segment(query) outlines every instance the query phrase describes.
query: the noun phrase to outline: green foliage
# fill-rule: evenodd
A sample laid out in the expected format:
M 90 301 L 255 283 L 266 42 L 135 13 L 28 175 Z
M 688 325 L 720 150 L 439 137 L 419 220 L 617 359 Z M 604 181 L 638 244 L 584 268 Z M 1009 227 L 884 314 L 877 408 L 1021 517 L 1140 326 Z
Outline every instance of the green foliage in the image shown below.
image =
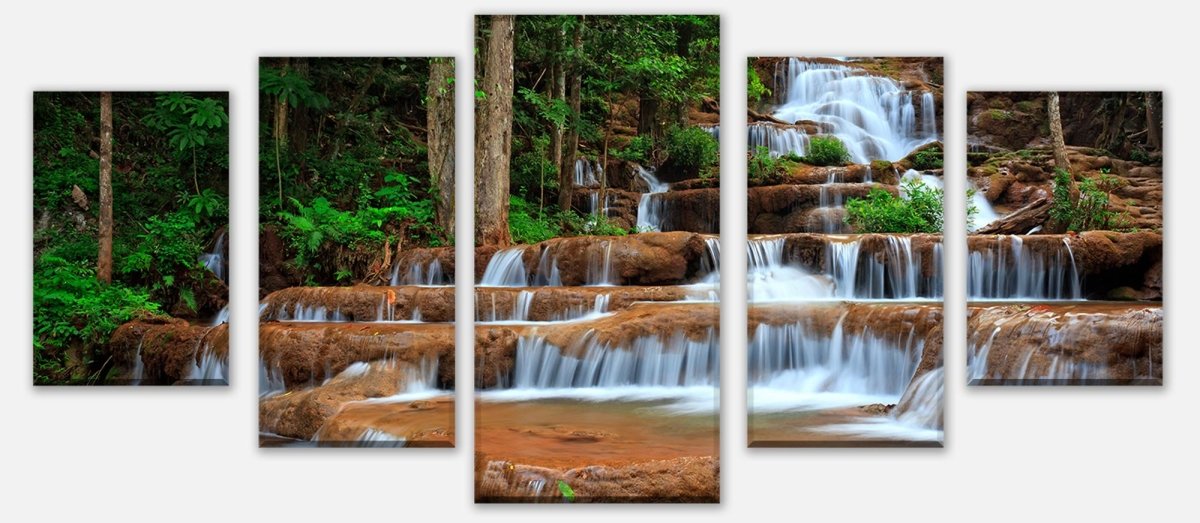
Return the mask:
M 859 233 L 938 233 L 942 231 L 943 209 L 943 190 L 927 186 L 918 179 L 910 179 L 903 182 L 901 188 L 904 196 L 895 196 L 883 189 L 873 188 L 866 198 L 850 199 L 845 206 L 847 214 L 845 220 Z
M 650 162 L 653 152 L 654 145 L 652 139 L 647 136 L 634 136 L 624 148 L 614 150 L 610 153 L 615 157 L 622 160 L 643 164 Z
M 673 128 L 666 136 L 666 151 L 669 158 L 677 165 L 687 168 L 703 170 L 714 166 L 718 160 L 718 143 L 709 133 L 695 126 Z
M 921 150 L 913 155 L 913 168 L 922 171 L 940 169 L 943 167 L 943 152 L 941 147 L 931 147 Z
M 888 171 L 892 169 L 892 163 L 886 160 L 874 160 L 870 162 L 871 171 L 880 172 L 884 172 Z
M 788 161 L 782 158 L 777 158 L 771 155 L 768 147 L 762 146 L 758 146 L 750 158 L 748 172 L 751 179 L 756 180 L 763 180 L 775 175 L 785 172 Z
M 1066 170 L 1056 169 L 1054 178 L 1053 201 L 1050 211 L 1050 219 L 1069 231 L 1080 232 L 1090 230 L 1112 230 L 1126 227 L 1128 220 L 1126 215 L 1109 209 L 1111 193 L 1122 186 L 1124 182 L 1120 179 L 1106 174 L 1091 178 L 1086 178 L 1078 184 L 1078 193 L 1073 195 L 1072 184 L 1072 175 Z
M 803 158 L 804 163 L 819 166 L 838 166 L 846 164 L 850 159 L 850 153 L 840 139 L 831 135 L 819 135 L 811 138 L 807 153 Z
M 515 243 L 536 243 L 561 235 L 561 229 L 556 221 L 519 196 L 511 196 L 509 210 L 509 225 L 510 235 Z
M 762 82 L 758 74 L 752 66 L 748 66 L 747 70 L 748 78 L 747 86 L 748 102 L 752 105 L 760 103 L 764 96 L 769 96 L 772 92 Z
M 998 121 L 1006 121 L 1012 119 L 1012 114 L 1008 111 L 1000 109 L 991 109 L 987 111 L 987 115 L 993 120 Z
M 1129 159 L 1132 161 L 1144 164 L 1150 164 L 1152 161 L 1150 156 L 1148 152 L 1143 149 L 1139 148 L 1135 148 L 1130 151 Z
M 306 78 L 299 74 L 290 74 L 287 70 L 268 67 L 261 67 L 260 72 L 260 90 L 269 95 L 276 97 L 287 105 L 293 107 L 303 107 L 321 110 L 329 107 L 330 101 L 326 96 L 316 91 L 312 83 Z
M 574 501 L 575 497 L 575 493 L 571 487 L 564 481 L 560 479 L 557 482 L 557 486 L 560 492 L 567 501 L 570 502 Z
M 33 307 L 34 317 L 34 374 L 36 383 L 49 383 L 60 382 L 68 377 L 62 376 L 66 363 L 65 349 L 78 345 L 86 348 L 106 344 L 115 328 L 139 315 L 159 313 L 159 306 L 151 301 L 148 291 L 119 284 L 105 285 L 99 282 L 90 263 L 79 262 L 52 255 L 44 255 L 35 262 Z M 83 350 L 85 361 L 79 362 L 88 367 L 93 351 Z

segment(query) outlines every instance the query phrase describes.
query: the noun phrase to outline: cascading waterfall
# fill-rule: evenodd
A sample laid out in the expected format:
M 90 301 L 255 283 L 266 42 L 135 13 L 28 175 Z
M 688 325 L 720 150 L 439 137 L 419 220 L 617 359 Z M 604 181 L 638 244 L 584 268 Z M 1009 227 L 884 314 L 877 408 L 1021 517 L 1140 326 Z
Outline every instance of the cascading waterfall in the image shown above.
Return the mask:
M 599 186 L 599 178 L 603 172 L 603 167 L 598 161 L 590 160 L 586 158 L 578 158 L 575 163 L 574 168 L 574 175 L 573 182 L 576 187 L 595 187 Z
M 639 176 L 645 181 L 649 188 L 648 193 L 643 193 L 639 201 L 636 226 L 640 230 L 661 231 L 665 215 L 663 207 L 663 202 L 660 195 L 669 189 L 669 183 L 661 182 L 656 178 L 653 171 L 638 166 L 637 171 Z
M 225 254 L 226 234 L 223 230 L 215 242 L 212 252 L 202 253 L 199 257 L 199 263 L 215 275 L 220 281 L 226 281 L 226 267 Z
M 847 146 L 855 163 L 866 163 L 878 159 L 897 161 L 919 146 L 938 139 L 936 123 L 936 102 L 932 93 L 921 92 L 918 103 L 914 103 L 914 92 L 906 91 L 899 82 L 885 77 L 869 75 L 866 71 L 849 65 L 807 62 L 794 57 L 776 65 L 776 90 L 784 95 L 774 114 L 775 118 L 787 122 L 811 121 L 819 123 Z M 807 139 L 787 135 L 805 133 L 797 129 L 764 131 L 771 126 L 751 126 L 750 146 L 767 145 L 775 155 L 790 153 L 803 155 Z M 922 125 L 917 129 L 916 104 L 921 105 Z M 761 136 L 755 138 L 756 127 Z
M 994 242 L 971 245 L 969 254 L 968 277 L 968 295 L 971 300 L 1082 300 L 1082 279 L 1077 269 L 1068 239 L 1064 238 L 1060 246 L 1051 252 L 1027 248 L 1023 236 L 996 236 Z
M 922 261 L 920 253 L 912 248 L 912 237 L 888 234 L 884 239 L 883 255 L 862 251 L 862 240 L 832 241 L 828 244 L 826 263 L 834 282 L 835 296 L 847 299 L 899 299 L 938 298 L 942 296 L 943 282 L 941 273 L 942 259 L 942 245 L 938 243 L 933 246 L 933 271 L 929 277 L 922 274 Z
M 491 258 L 480 281 L 479 286 L 509 286 L 524 287 L 529 285 L 528 272 L 524 264 L 524 247 L 513 247 L 496 252 Z
M 713 138 L 719 142 L 720 136 L 720 125 L 699 125 L 700 128 L 711 135 Z
M 477 305 L 476 322 L 487 323 L 532 323 L 531 314 L 533 303 L 537 296 L 537 291 L 521 290 L 515 295 L 511 307 L 503 307 L 497 303 L 496 294 L 491 294 L 491 300 L 484 300 L 477 296 Z M 611 298 L 610 294 L 597 294 L 589 301 L 582 301 L 568 305 L 560 310 L 555 311 L 544 321 L 555 322 L 573 321 L 599 317 L 609 312 Z
M 751 152 L 756 152 L 759 147 L 766 147 L 772 156 L 777 157 L 790 153 L 802 156 L 808 147 L 809 136 L 802 131 L 794 128 L 786 128 L 764 123 L 753 123 L 748 126 L 748 144 Z
M 844 313 L 831 332 L 823 332 L 809 320 L 780 325 L 759 324 L 749 342 L 749 380 L 752 386 L 752 412 L 760 412 L 815 409 L 878 403 L 895 403 L 903 394 L 912 376 L 923 349 L 923 341 L 911 330 L 898 336 L 887 336 L 868 327 L 849 333 L 844 326 L 846 319 Z
M 833 296 L 833 289 L 829 279 L 821 276 L 812 274 L 803 268 L 785 263 L 783 255 L 785 239 L 781 237 L 750 240 L 748 244 L 748 284 L 749 302 L 756 303 L 778 301 L 793 301 L 803 299 L 826 299 Z
M 446 285 L 453 284 L 451 275 L 444 274 L 440 260 L 435 258 L 427 263 L 412 263 L 408 266 L 408 270 L 402 273 L 400 263 L 394 266 L 390 281 L 392 286 L 410 285 L 425 286 Z

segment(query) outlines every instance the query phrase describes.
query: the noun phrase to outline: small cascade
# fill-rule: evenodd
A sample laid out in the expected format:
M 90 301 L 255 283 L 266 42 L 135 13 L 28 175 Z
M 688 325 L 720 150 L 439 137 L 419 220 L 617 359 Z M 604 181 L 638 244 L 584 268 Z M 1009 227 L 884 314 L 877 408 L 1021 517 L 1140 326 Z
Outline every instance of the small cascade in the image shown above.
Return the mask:
M 901 423 L 923 428 L 942 430 L 943 426 L 944 398 L 944 367 L 939 367 L 921 375 L 914 380 L 890 414 L 895 419 Z
M 654 176 L 654 171 L 638 166 L 637 171 L 639 176 L 645 181 L 649 188 L 648 192 L 642 194 L 638 207 L 636 225 L 639 230 L 652 231 L 661 231 L 665 215 L 663 207 L 663 202 L 660 196 L 655 196 L 666 192 L 669 188 L 669 183 L 661 182 Z
M 977 211 L 971 220 L 968 227 L 968 232 L 973 232 L 982 228 L 1001 218 L 992 205 L 987 199 L 985 193 L 975 188 L 971 193 L 969 205 L 973 206 Z
M 568 352 L 548 342 L 543 335 L 527 335 L 518 340 L 516 360 L 511 381 L 513 389 L 557 389 L 586 388 L 715 386 L 719 379 L 718 374 L 719 353 L 716 334 L 710 331 L 707 336 L 699 340 L 690 339 L 680 331 L 670 336 L 646 336 L 635 338 L 625 346 L 613 346 L 599 341 L 594 331 L 582 336 Z
M 200 341 L 199 358 L 200 362 L 196 364 L 196 358 L 192 357 L 192 365 L 187 380 L 202 384 L 213 383 L 227 383 L 228 369 L 228 361 L 217 354 L 213 349 L 212 343 L 206 337 Z
M 842 209 L 844 205 L 844 198 L 842 193 L 834 189 L 835 185 L 844 183 L 844 171 L 840 169 L 829 169 L 826 181 L 819 186 L 820 190 L 819 196 L 821 232 L 829 234 L 843 232 L 847 229 L 841 213 L 836 211 Z
M 781 104 L 774 113 L 774 118 L 793 123 L 807 121 L 819 123 L 848 147 L 854 163 L 867 163 L 873 160 L 897 161 L 919 146 L 938 139 L 936 124 L 936 104 L 932 93 L 906 91 L 899 82 L 890 78 L 870 75 L 865 70 L 848 65 L 810 62 L 792 58 L 776 64 L 776 92 L 781 94 Z M 765 142 L 774 152 L 803 154 L 802 140 L 790 138 L 776 145 L 776 140 L 756 140 L 752 134 L 750 144 L 752 148 Z M 922 122 L 918 130 L 914 96 L 920 99 Z M 781 131 L 777 136 L 789 134 Z
M 453 284 L 451 275 L 444 275 L 440 260 L 434 258 L 427 263 L 411 263 L 405 272 L 401 273 L 401 264 L 397 263 L 393 268 L 390 283 L 393 286 L 409 285 L 428 286 Z
M 603 166 L 597 161 L 584 158 L 577 158 L 574 167 L 574 175 L 573 182 L 576 187 L 599 187 L 599 179 L 603 173 Z
M 524 247 L 513 247 L 496 252 L 489 261 L 479 285 L 484 286 L 511 286 L 522 287 L 529 286 L 528 272 L 524 260 Z
M 476 313 L 475 319 L 477 323 L 531 323 L 537 321 L 560 322 L 574 321 L 599 317 L 610 312 L 611 294 L 597 294 L 590 299 L 574 301 L 550 313 L 549 317 L 533 319 L 532 314 L 534 302 L 538 299 L 539 290 L 520 290 L 515 295 L 510 306 L 498 302 L 496 293 L 491 293 L 489 298 L 477 294 Z
M 968 282 L 968 295 L 970 299 L 982 300 L 997 299 L 1030 300 L 1082 300 L 1082 279 L 1077 270 L 1073 254 L 1066 238 L 1054 249 L 1028 248 L 1024 236 L 1008 236 L 997 236 L 993 242 L 982 243 L 970 242 L 969 247 Z
M 720 136 L 720 125 L 699 125 L 698 127 L 706 132 L 719 142 Z
M 761 147 L 767 147 L 771 156 L 778 157 L 787 154 L 795 154 L 803 157 L 808 147 L 809 136 L 799 129 L 793 128 L 782 128 L 771 124 L 761 123 L 753 123 L 748 126 L 748 141 L 750 152 L 756 152 Z
M 812 274 L 803 268 L 785 263 L 783 257 L 785 239 L 781 237 L 750 240 L 748 244 L 748 287 L 749 301 L 753 303 L 776 301 L 792 301 L 806 299 L 826 299 L 833 296 L 833 289 L 830 280 L 821 276 Z
M 360 446 L 369 447 L 405 447 L 407 444 L 407 439 L 403 437 L 394 435 L 384 431 L 369 427 L 368 426 L 359 436 L 356 441 Z
M 612 240 L 601 241 L 602 256 L 598 257 L 594 256 L 589 257 L 588 262 L 585 285 L 592 286 L 608 286 L 617 284 L 613 278 L 614 273 L 612 265 Z
M 139 341 L 136 351 L 134 363 L 134 367 L 131 373 L 131 385 L 140 385 L 144 377 L 144 363 L 141 355 L 142 351 L 143 341 Z
M 199 257 L 199 263 L 215 275 L 220 281 L 227 281 L 226 268 L 226 234 L 223 230 L 218 236 L 211 252 L 202 253 Z
M 933 270 L 929 276 L 923 276 L 921 254 L 912 248 L 912 237 L 903 235 L 884 235 L 882 252 L 867 252 L 862 250 L 862 240 L 832 241 L 827 246 L 826 266 L 833 281 L 836 296 L 848 299 L 895 299 L 938 298 L 942 296 L 943 282 L 941 273 L 942 261 L 942 246 L 939 242 L 932 248 Z
M 716 284 L 720 282 L 721 251 L 720 240 L 718 237 L 705 237 L 705 256 L 700 260 L 701 268 L 700 272 L 702 276 L 699 283 L 710 284 Z
M 210 325 L 214 326 L 219 325 L 223 323 L 227 323 L 230 316 L 230 312 L 228 304 L 220 309 L 210 324 Z
M 858 330 L 848 330 L 845 325 L 846 317 L 844 313 L 831 331 L 823 330 L 813 317 L 783 325 L 759 324 L 751 337 L 749 345 L 749 380 L 753 389 L 752 411 L 757 413 L 882 403 L 895 403 L 904 394 L 923 350 L 924 342 L 913 329 L 897 334 L 878 333 L 870 323 Z

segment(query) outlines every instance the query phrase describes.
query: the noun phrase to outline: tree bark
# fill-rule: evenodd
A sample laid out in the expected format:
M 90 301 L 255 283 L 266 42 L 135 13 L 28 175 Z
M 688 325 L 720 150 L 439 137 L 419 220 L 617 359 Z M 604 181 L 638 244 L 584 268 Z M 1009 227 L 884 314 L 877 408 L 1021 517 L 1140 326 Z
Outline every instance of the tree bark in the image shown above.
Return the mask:
M 512 243 L 508 223 L 509 177 L 511 149 L 513 106 L 513 53 L 514 15 L 495 15 L 490 18 L 490 31 L 485 46 L 482 80 L 479 87 L 485 95 L 477 106 L 475 145 L 475 180 L 476 214 L 475 245 L 493 245 L 506 246 Z
M 100 118 L 101 122 L 100 147 L 99 202 L 99 223 L 97 276 L 98 280 L 106 284 L 111 283 L 113 262 L 112 255 L 113 220 L 111 175 L 112 165 L 112 96 L 110 92 L 101 92 L 100 97 Z
M 308 147 L 309 137 L 309 129 L 311 125 L 311 113 L 309 109 L 303 106 L 291 107 L 292 115 L 288 141 L 290 149 L 293 153 L 300 154 Z M 293 64 L 293 73 L 303 78 L 307 79 L 309 75 L 309 66 L 307 58 L 295 58 Z
M 1057 92 L 1051 92 L 1048 96 L 1048 112 L 1050 120 L 1050 131 L 1053 147 L 1055 167 L 1070 172 L 1070 166 L 1065 147 L 1061 117 L 1059 105 L 1059 97 Z
M 1048 222 L 1052 200 L 1046 197 L 1042 197 L 1003 217 L 973 232 L 972 234 L 992 234 L 1023 235 L 1028 233 L 1033 229 L 1039 226 L 1043 226 Z M 1044 226 L 1043 232 L 1047 232 Z
M 275 107 L 274 124 L 275 161 L 276 160 L 279 206 L 282 210 L 284 206 L 283 193 L 283 177 L 281 165 L 281 150 L 283 142 L 287 135 L 287 100 L 279 95 L 276 101 Z M 286 75 L 289 70 L 289 58 L 282 58 L 281 74 Z
M 1160 97 L 1160 93 L 1152 92 L 1145 93 L 1145 108 L 1147 131 L 1147 138 L 1149 147 L 1154 150 L 1161 151 L 1162 147 L 1161 136 L 1161 130 L 1158 115 L 1158 109 L 1157 104 Z
M 580 16 L 575 27 L 573 38 L 573 51 L 571 63 L 571 72 L 567 103 L 570 109 L 569 121 L 565 132 L 562 155 L 559 168 L 559 209 L 564 210 L 570 210 L 572 206 L 574 187 L 574 170 L 578 152 L 582 78 L 582 73 L 579 62 L 582 51 L 582 34 L 586 20 L 585 16 Z
M 448 240 L 454 235 L 454 186 L 455 162 L 454 139 L 455 135 L 454 114 L 454 87 L 450 80 L 454 79 L 454 63 L 452 58 L 433 58 L 430 62 L 430 71 L 427 88 L 428 103 L 427 108 L 427 151 L 431 182 L 430 186 L 436 190 L 435 211 L 435 219 L 442 232 L 443 239 Z
M 650 138 L 657 143 L 657 122 L 660 103 L 658 99 L 654 98 L 653 93 L 642 93 L 639 97 L 639 112 L 638 135 Z

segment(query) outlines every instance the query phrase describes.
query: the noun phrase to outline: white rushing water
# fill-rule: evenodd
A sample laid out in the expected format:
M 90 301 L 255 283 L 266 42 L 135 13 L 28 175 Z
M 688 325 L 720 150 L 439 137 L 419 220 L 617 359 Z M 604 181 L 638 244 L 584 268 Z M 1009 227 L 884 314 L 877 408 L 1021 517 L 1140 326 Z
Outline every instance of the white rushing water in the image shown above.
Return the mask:
M 782 104 L 775 110 L 774 117 L 785 122 L 813 121 L 818 123 L 847 146 L 854 163 L 865 163 L 879 159 L 896 162 L 921 145 L 937 140 L 936 103 L 932 93 L 906 91 L 899 82 L 885 77 L 869 75 L 865 70 L 850 65 L 808 62 L 793 57 L 779 63 L 776 70 L 776 91 L 782 95 Z M 791 153 L 804 155 L 809 140 L 803 132 L 793 128 L 769 130 L 770 126 L 751 126 L 750 146 L 765 145 L 776 155 Z M 917 118 L 918 105 L 921 112 L 920 127 Z
M 637 170 L 638 174 L 646 183 L 648 187 L 648 192 L 641 195 L 638 206 L 636 227 L 641 231 L 661 231 L 666 215 L 661 195 L 669 189 L 669 183 L 659 181 L 653 172 L 638 165 Z
M 219 280 L 226 281 L 226 258 L 225 254 L 226 246 L 226 234 L 223 230 L 215 242 L 211 252 L 202 253 L 199 257 L 199 261 L 204 267 L 215 275 Z
M 392 286 L 410 285 L 425 286 L 453 285 L 452 274 L 444 273 L 439 259 L 435 258 L 426 263 L 411 263 L 405 271 L 401 272 L 401 266 L 398 262 L 394 267 L 390 280 Z
M 597 161 L 584 158 L 579 158 L 575 161 L 573 182 L 576 187 L 595 187 L 599 186 L 599 179 L 603 173 L 603 166 Z
M 748 290 L 750 302 L 801 301 L 836 299 L 901 299 L 912 300 L 940 298 L 943 290 L 942 265 L 942 245 L 938 242 L 931 247 L 932 270 L 929 275 L 924 275 L 922 254 L 913 248 L 911 237 L 902 235 L 881 235 L 872 240 L 872 248 L 868 249 L 863 238 L 854 236 L 829 236 L 825 249 L 824 272 L 816 273 L 784 258 L 785 237 L 752 238 L 748 244 Z
M 968 281 L 968 298 L 975 300 L 1082 300 L 1082 279 L 1078 271 L 1067 239 L 1050 252 L 1028 248 L 1022 236 L 1012 235 L 996 237 L 994 242 L 982 243 L 973 243 L 969 246 Z
M 639 336 L 625 345 L 612 345 L 600 341 L 595 331 L 589 331 L 566 350 L 548 342 L 543 335 L 535 333 L 522 336 L 518 341 L 515 364 L 507 386 L 482 392 L 479 397 L 486 401 L 526 401 L 535 399 L 564 398 L 585 401 L 656 401 L 667 402 L 663 408 L 676 413 L 711 412 L 716 408 L 716 388 L 719 382 L 719 360 L 718 337 L 711 328 L 704 337 L 692 340 L 680 330 L 672 334 Z

